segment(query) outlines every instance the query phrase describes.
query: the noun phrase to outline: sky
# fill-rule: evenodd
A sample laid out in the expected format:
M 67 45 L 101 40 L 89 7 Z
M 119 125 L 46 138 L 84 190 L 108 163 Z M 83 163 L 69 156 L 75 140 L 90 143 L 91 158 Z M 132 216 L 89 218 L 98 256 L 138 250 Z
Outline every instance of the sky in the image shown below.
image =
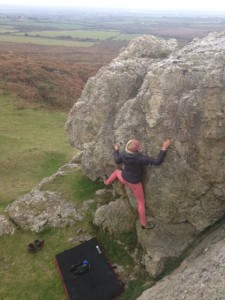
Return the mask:
M 225 1 L 223 0 L 166 0 L 103 0 L 43 0 L 0 0 L 0 6 L 2 5 L 7 6 L 11 5 L 20 6 L 40 6 L 63 7 L 69 7 L 102 8 L 119 8 L 132 9 L 155 10 L 172 10 L 192 11 L 225 12 Z

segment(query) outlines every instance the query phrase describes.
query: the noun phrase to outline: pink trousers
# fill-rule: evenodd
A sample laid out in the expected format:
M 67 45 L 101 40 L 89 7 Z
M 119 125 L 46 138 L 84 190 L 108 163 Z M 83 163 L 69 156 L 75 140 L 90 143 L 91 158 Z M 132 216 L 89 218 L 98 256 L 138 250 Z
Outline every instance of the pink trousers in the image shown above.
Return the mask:
M 123 179 L 122 174 L 121 176 L 122 171 L 120 170 L 115 170 L 111 175 L 105 182 L 106 185 L 108 185 L 112 183 L 116 178 L 122 183 L 128 186 L 132 192 L 136 200 L 137 200 L 139 217 L 141 225 L 145 226 L 147 222 L 146 218 L 145 207 L 145 202 L 143 189 L 141 181 L 140 183 L 134 184 L 130 183 Z

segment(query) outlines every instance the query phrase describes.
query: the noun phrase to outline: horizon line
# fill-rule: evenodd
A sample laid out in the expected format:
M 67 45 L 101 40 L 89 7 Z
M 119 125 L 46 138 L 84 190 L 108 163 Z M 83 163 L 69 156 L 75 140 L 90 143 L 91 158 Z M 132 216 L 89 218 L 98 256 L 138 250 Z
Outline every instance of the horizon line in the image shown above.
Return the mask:
M 193 8 L 187 9 L 172 9 L 166 8 L 168 9 L 152 8 L 132 8 L 120 7 L 94 6 L 71 5 L 69 3 L 68 5 L 58 4 L 55 5 L 51 4 L 47 5 L 43 4 L 14 4 L 9 4 L 3 3 L 5 4 L 0 4 L 0 7 L 15 8 L 44 8 L 59 9 L 57 8 L 64 9 L 72 8 L 75 9 L 93 9 L 100 10 L 98 9 L 105 10 L 118 10 L 135 11 L 156 12 L 181 12 L 186 13 L 184 12 L 191 13 L 211 13 L 209 14 L 216 13 L 225 14 L 225 9 L 224 11 L 218 10 L 197 9 L 191 9 Z

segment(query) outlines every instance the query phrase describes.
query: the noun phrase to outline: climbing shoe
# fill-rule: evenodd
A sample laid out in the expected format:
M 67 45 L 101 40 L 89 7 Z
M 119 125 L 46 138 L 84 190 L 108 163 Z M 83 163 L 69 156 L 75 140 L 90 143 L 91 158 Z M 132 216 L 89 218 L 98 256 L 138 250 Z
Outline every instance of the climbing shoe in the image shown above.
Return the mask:
M 141 229 L 153 229 L 155 227 L 155 223 L 151 222 L 150 222 L 145 225 L 140 226 L 143 228 Z

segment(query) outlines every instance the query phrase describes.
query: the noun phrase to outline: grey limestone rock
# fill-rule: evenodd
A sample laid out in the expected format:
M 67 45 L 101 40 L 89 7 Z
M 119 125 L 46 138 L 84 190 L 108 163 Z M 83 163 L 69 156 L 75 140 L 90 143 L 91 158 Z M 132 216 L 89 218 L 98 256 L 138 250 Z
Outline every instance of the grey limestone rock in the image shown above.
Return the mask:
M 225 225 L 213 232 L 202 241 L 197 246 L 193 251 L 182 263 L 178 269 L 158 282 L 155 286 L 145 291 L 137 300 L 160 300 L 164 299 L 169 300 L 210 300 L 214 299 L 223 300 L 225 293 L 225 242 L 224 238 L 225 232 Z
M 118 199 L 100 207 L 96 210 L 93 221 L 95 225 L 100 226 L 104 229 L 106 229 L 112 234 L 116 235 L 124 232 L 128 232 L 133 230 L 134 229 L 135 221 L 135 216 L 134 212 L 131 207 L 130 208 L 127 204 L 127 199 L 122 197 Z
M 81 214 L 77 211 L 74 205 L 65 201 L 61 196 L 61 195 L 54 192 L 46 191 L 41 191 L 37 189 L 19 198 L 11 204 L 7 206 L 6 211 L 9 215 L 20 228 L 24 230 L 30 230 L 34 232 L 40 232 L 44 230 L 49 227 L 64 227 L 68 225 L 74 224 L 75 220 L 81 220 L 82 218 Z
M 202 39 L 196 39 L 182 49 L 178 49 L 174 40 L 165 41 L 145 36 L 132 41 L 125 51 L 124 51 L 107 66 L 101 68 L 95 77 L 89 79 L 80 98 L 71 109 L 66 125 L 66 130 L 70 143 L 83 151 L 81 165 L 84 172 L 92 179 L 96 179 L 101 175 L 110 174 L 116 167 L 112 157 L 112 145 L 117 142 L 122 150 L 127 141 L 134 137 L 142 142 L 142 150 L 145 155 L 156 157 L 164 139 L 170 137 L 172 141 L 172 145 L 168 151 L 164 163 L 160 166 L 147 168 L 143 183 L 145 192 L 147 213 L 169 226 L 175 224 L 179 230 L 185 234 L 187 223 L 193 231 L 187 238 L 186 247 L 192 240 L 194 235 L 202 231 L 219 219 L 225 214 L 225 71 L 225 33 L 213 33 Z M 150 262 L 155 256 L 150 242 L 145 252 Z M 171 257 L 177 256 L 179 252 L 175 251 Z M 141 237 L 140 242 L 146 247 Z

